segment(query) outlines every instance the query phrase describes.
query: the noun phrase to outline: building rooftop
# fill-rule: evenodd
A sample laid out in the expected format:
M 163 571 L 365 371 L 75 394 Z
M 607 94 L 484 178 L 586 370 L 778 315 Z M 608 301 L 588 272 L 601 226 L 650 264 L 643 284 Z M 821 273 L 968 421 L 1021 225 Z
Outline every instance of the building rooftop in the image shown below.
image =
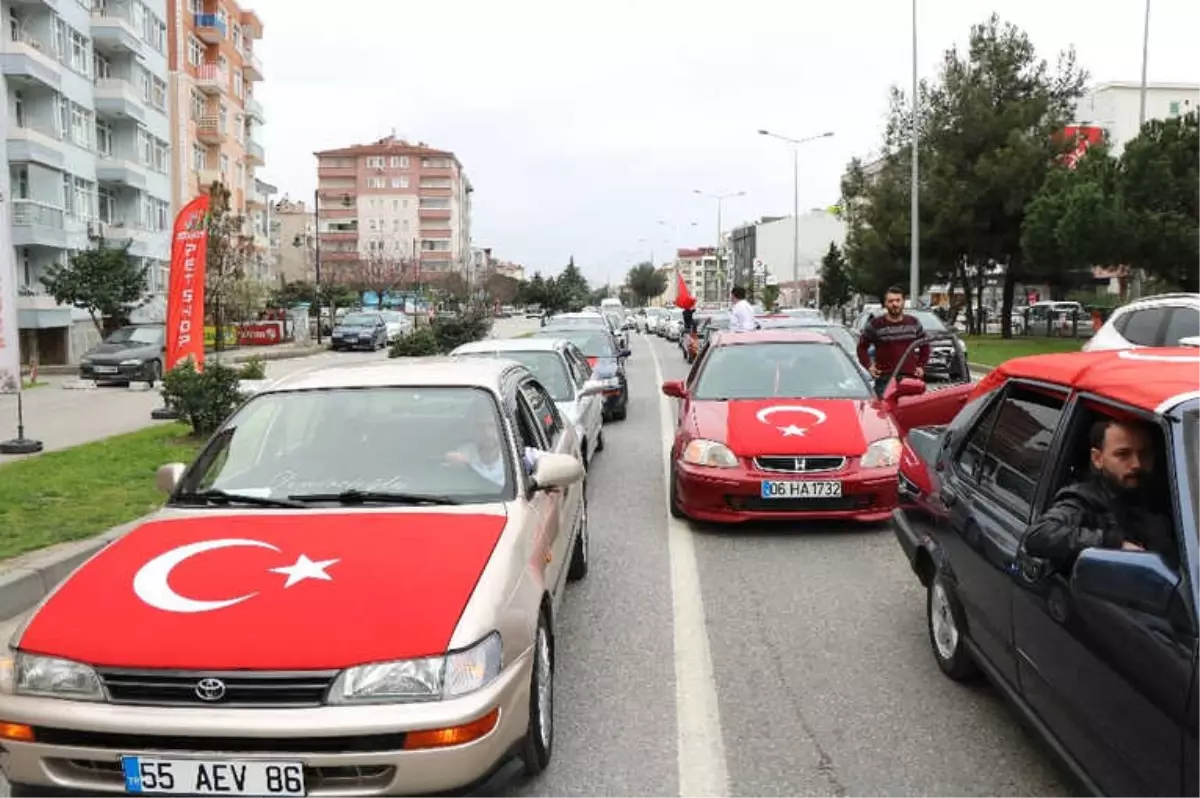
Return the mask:
M 434 148 L 423 142 L 411 143 L 405 140 L 396 138 L 393 134 L 368 144 L 353 145 L 349 147 L 320 151 L 313 153 L 319 158 L 345 156 L 352 157 L 376 155 L 413 155 L 425 157 L 444 157 L 453 159 L 461 169 L 461 164 L 453 152 Z

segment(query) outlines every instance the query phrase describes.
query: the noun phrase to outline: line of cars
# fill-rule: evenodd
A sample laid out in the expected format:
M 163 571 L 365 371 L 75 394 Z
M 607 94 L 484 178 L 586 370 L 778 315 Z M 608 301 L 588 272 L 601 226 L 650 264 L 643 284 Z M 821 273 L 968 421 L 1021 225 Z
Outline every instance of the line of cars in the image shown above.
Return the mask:
M 330 335 L 330 346 L 334 351 L 349 350 L 358 350 L 375 351 L 385 348 L 401 338 L 412 333 L 414 329 L 414 322 L 406 313 L 390 310 L 361 310 L 347 313 L 339 318 Z
M 598 401 L 624 383 L 592 366 L 574 343 L 545 337 L 526 340 L 520 353 L 486 341 L 484 351 L 313 369 L 265 385 L 233 413 L 189 464 L 167 463 L 156 474 L 167 503 L 65 578 L 17 629 L 0 661 L 0 764 L 15 794 L 201 794 L 298 796 L 435 793 L 481 788 L 514 757 L 533 775 L 547 767 L 553 751 L 557 620 L 568 583 L 586 577 L 590 564 L 585 445 L 592 454 L 604 445 L 593 414 L 570 404 L 581 397 Z

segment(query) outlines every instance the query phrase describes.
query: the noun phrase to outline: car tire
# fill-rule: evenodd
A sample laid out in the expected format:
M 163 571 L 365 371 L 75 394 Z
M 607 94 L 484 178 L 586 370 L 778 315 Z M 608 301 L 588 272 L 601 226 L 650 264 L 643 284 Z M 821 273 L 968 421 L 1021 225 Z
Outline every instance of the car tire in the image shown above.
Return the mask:
M 613 420 L 623 421 L 627 419 L 628 406 L 628 395 L 627 393 L 622 397 L 622 401 L 618 408 L 613 411 L 612 416 Z
M 530 686 L 529 722 L 520 753 L 528 778 L 540 774 L 549 764 L 553 750 L 553 698 L 554 646 L 544 609 L 539 616 L 534 642 L 534 658 Z
M 941 573 L 937 573 L 930 582 L 927 591 L 927 623 L 931 647 L 938 666 L 945 675 L 955 681 L 968 681 L 977 675 L 979 669 L 964 645 L 964 631 L 963 614 L 952 587 Z
M 162 363 L 156 359 L 150 363 L 147 369 L 147 380 L 152 387 L 162 381 Z
M 573 582 L 582 580 L 588 574 L 590 559 L 590 540 L 588 518 L 588 503 L 585 495 L 582 502 L 581 515 L 578 532 L 573 550 L 568 572 L 568 580 Z
M 685 519 L 686 515 L 678 501 L 677 490 L 677 486 L 678 480 L 676 468 L 672 465 L 670 472 L 668 488 L 668 507 L 671 517 L 678 519 Z
M 597 433 L 596 443 L 595 447 L 594 452 L 600 452 L 604 450 L 605 444 L 603 434 L 603 430 Z

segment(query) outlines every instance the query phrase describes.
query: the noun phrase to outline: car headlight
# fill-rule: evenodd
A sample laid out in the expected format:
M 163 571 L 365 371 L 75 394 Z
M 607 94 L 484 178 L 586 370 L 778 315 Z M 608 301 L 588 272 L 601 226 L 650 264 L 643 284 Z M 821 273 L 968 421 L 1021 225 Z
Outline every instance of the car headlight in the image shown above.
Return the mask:
M 140 359 L 127 359 L 121 361 L 120 364 L 122 366 L 138 366 L 142 365 L 144 361 Z
M 866 468 L 884 468 L 897 466 L 900 461 L 902 446 L 900 439 L 892 437 L 878 440 L 871 443 L 867 448 L 861 460 L 861 467 Z
M 69 660 L 20 652 L 16 652 L 0 661 L 0 694 L 47 697 L 86 701 L 104 701 L 105 696 L 102 684 L 96 672 L 89 666 Z
M 498 676 L 502 666 L 502 644 L 499 632 L 493 632 L 469 648 L 443 656 L 369 664 L 349 668 L 338 675 L 329 693 L 328 702 L 334 704 L 394 703 L 426 701 L 453 698 L 483 688 Z
M 734 468 L 738 466 L 738 459 L 726 445 L 720 442 L 702 439 L 696 439 L 689 442 L 684 451 L 682 458 L 686 463 L 703 466 L 722 468 Z

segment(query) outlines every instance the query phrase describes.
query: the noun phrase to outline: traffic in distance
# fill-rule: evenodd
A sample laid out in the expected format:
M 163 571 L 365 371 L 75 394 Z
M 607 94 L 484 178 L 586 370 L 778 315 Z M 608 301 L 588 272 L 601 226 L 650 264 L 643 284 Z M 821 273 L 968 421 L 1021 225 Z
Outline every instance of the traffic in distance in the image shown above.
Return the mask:
M 156 474 L 167 504 L 66 578 L 18 628 L 0 679 L 1 765 L 14 794 L 403 795 L 495 789 L 495 776 L 516 761 L 527 780 L 552 767 L 557 720 L 579 715 L 555 700 L 570 631 L 559 623 L 572 588 L 594 569 L 592 539 L 589 516 L 590 477 L 608 450 L 605 428 L 628 419 L 635 332 L 676 342 L 688 374 L 658 386 L 671 407 L 664 515 L 696 532 L 708 524 L 735 534 L 757 522 L 774 522 L 797 535 L 831 521 L 892 530 L 896 563 L 924 588 L 930 664 L 956 682 L 986 677 L 1087 791 L 1113 795 L 1197 794 L 1196 655 L 1200 575 L 1196 525 L 1200 349 L 1194 346 L 1121 348 L 1013 359 L 976 381 L 962 340 L 896 296 L 848 329 L 806 309 L 740 313 L 736 296 L 731 310 L 626 309 L 617 302 L 547 318 L 529 337 L 471 342 L 445 356 L 309 369 L 263 386 L 222 425 L 191 463 L 167 463 Z M 388 326 L 370 319 L 351 344 L 375 349 Z

